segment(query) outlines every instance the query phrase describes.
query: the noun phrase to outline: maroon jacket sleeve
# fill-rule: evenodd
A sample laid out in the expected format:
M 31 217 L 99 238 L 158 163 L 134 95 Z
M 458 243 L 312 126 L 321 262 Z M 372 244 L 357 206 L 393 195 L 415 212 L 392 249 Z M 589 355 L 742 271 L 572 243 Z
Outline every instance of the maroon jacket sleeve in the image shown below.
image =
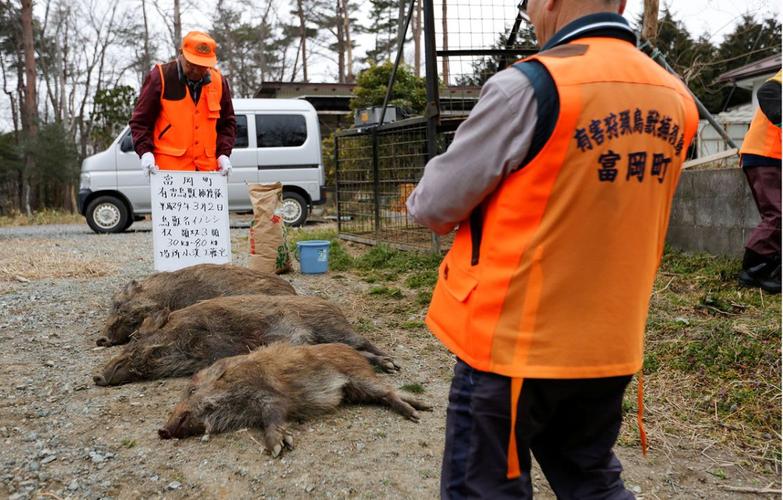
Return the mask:
M 230 156 L 232 150 L 235 143 L 236 133 L 236 119 L 232 101 L 231 91 L 228 83 L 224 76 L 222 82 L 221 113 L 216 126 L 217 132 L 216 157 L 223 155 Z
M 153 141 L 154 127 L 160 111 L 161 77 L 157 67 L 154 66 L 143 82 L 142 87 L 129 123 L 135 151 L 141 157 L 144 153 L 153 151 Z

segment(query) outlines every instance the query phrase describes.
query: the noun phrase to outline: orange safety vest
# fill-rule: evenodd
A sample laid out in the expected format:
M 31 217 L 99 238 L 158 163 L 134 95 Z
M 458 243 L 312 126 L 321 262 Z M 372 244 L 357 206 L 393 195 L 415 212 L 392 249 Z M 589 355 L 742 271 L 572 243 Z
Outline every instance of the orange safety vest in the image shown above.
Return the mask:
M 508 176 L 484 203 L 480 244 L 471 238 L 471 226 L 467 221 L 459 226 L 452 248 L 442 262 L 426 322 L 447 348 L 474 368 L 514 378 L 591 378 L 633 374 L 642 367 L 643 334 L 656 270 L 662 254 L 672 201 L 685 154 L 698 125 L 698 110 L 684 85 L 625 40 L 595 37 L 579 39 L 528 58 L 544 65 L 555 82 L 560 104 L 558 120 L 549 140 L 530 162 Z
M 157 65 L 161 78 L 160 112 L 155 124 L 153 140 L 155 160 L 161 170 L 184 170 L 215 171 L 218 167 L 216 157 L 217 134 L 216 125 L 220 116 L 222 92 L 222 77 L 217 69 L 209 69 L 211 79 L 210 83 L 203 85 L 198 103 L 194 103 L 187 85 L 179 81 L 176 60 L 164 65 Z
M 740 154 L 752 154 L 780 160 L 783 156 L 781 153 L 781 127 L 775 126 L 759 108 L 756 111 L 748 131 L 744 139 L 740 150 Z M 774 77 L 767 81 L 774 80 L 781 81 L 781 71 Z

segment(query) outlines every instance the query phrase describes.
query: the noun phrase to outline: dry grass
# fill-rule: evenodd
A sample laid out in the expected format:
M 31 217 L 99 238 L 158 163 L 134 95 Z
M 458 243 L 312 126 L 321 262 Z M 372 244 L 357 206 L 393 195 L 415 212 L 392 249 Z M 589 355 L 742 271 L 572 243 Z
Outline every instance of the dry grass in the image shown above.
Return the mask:
M 645 366 L 645 414 L 651 446 L 670 454 L 684 443 L 701 447 L 703 455 L 716 463 L 716 467 L 735 465 L 751 469 L 779 472 L 781 459 L 781 297 L 768 295 L 757 289 L 740 288 L 735 280 L 740 267 L 738 261 L 669 251 L 664 257 L 662 268 L 657 277 L 647 327 Z M 621 439 L 624 443 L 638 443 L 636 420 L 636 386 L 626 394 L 626 424 Z M 728 464 L 713 450 L 719 448 L 743 458 L 742 463 Z
M 93 257 L 74 253 L 67 249 L 53 245 L 53 241 L 48 239 L 27 239 L 13 239 L 3 240 L 3 246 L 9 250 L 0 255 L 0 281 L 28 281 L 51 278 L 84 278 L 109 275 L 116 271 L 116 267 L 108 261 L 102 260 L 97 260 Z
M 84 222 L 84 217 L 77 213 L 73 213 L 56 210 L 44 210 L 33 213 L 29 218 L 26 214 L 18 213 L 0 216 L 0 227 L 35 225 L 60 224 L 72 224 Z
M 737 260 L 667 251 L 652 296 L 646 336 L 645 371 L 645 419 L 651 447 L 670 455 L 683 446 L 700 448 L 704 456 L 716 463 L 716 468 L 727 465 L 720 455 L 729 452 L 743 461 L 737 465 L 753 470 L 779 471 L 781 458 L 781 296 L 770 296 L 758 290 L 738 287 L 736 279 L 740 266 Z M 333 239 L 333 234 L 316 234 L 340 247 L 341 274 L 352 275 L 367 283 L 367 293 L 358 295 L 350 309 L 361 310 L 359 328 L 376 329 L 378 318 L 385 317 L 384 324 L 411 334 L 426 334 L 421 322 L 428 303 L 429 292 L 436 279 L 435 270 L 439 259 L 427 255 L 402 252 L 382 247 L 355 246 Z M 636 382 L 627 391 L 624 407 L 626 422 L 620 440 L 625 445 L 638 445 L 639 437 L 636 422 Z M 316 235 L 305 230 L 296 237 L 302 239 Z M 394 297 L 380 291 L 395 290 Z

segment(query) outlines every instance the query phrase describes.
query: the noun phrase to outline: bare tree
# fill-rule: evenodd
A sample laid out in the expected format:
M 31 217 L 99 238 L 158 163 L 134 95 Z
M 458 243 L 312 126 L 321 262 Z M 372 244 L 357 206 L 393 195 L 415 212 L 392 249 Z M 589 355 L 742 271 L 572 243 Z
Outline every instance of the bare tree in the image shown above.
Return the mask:
M 150 50 L 149 35 L 149 26 L 147 13 L 146 8 L 146 0 L 141 0 L 141 4 L 143 21 L 143 29 L 144 35 L 143 39 L 144 43 L 144 47 L 142 67 L 142 75 L 151 67 L 152 61 Z
M 181 11 L 180 10 L 180 0 L 174 0 L 174 16 L 173 20 L 175 53 L 177 51 L 182 39 Z
M 302 62 L 303 76 L 303 81 L 308 83 L 307 58 L 307 31 L 304 13 L 303 0 L 297 0 L 297 15 L 299 20 L 300 36 L 300 46 Z M 292 82 L 296 71 L 296 61 L 294 64 L 294 70 L 292 76 Z M 297 59 L 299 54 L 297 52 Z
M 177 54 L 181 45 L 182 37 L 181 8 L 180 0 L 173 0 L 173 8 L 170 12 L 167 8 L 161 6 L 161 0 L 152 0 L 152 4 L 155 9 L 161 18 L 167 30 L 173 51 L 171 55 L 172 57 Z M 184 9 L 192 8 L 191 2 L 185 2 Z
M 24 157 L 24 207 L 28 216 L 32 215 L 30 203 L 30 190 L 29 175 L 35 167 L 34 159 L 32 154 L 31 147 L 36 137 L 38 128 L 37 98 L 36 91 L 36 79 L 37 73 L 35 55 L 35 48 L 33 40 L 33 10 L 32 0 L 22 0 L 21 19 L 23 35 L 25 77 L 24 90 L 24 110 L 22 114 L 22 124 L 26 142 Z
M 342 19 L 342 0 L 336 0 L 335 18 L 336 26 L 336 48 L 338 55 L 338 82 L 345 83 L 345 30 L 344 32 L 345 25 Z
M 353 62 L 351 32 L 350 19 L 349 0 L 342 0 L 342 14 L 344 38 L 345 44 L 344 44 L 346 56 L 346 68 L 345 81 L 350 83 L 354 81 L 353 66 Z

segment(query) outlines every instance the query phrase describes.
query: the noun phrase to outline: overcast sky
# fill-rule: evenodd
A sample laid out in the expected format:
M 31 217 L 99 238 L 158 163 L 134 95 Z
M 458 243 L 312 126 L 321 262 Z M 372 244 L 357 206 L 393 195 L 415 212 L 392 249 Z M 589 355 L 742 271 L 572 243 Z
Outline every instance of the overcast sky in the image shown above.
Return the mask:
M 715 44 L 719 43 L 727 32 L 731 32 L 742 15 L 748 13 L 760 19 L 771 16 L 781 17 L 781 6 L 778 0 L 661 0 L 661 9 L 667 4 L 678 20 L 682 21 L 694 37 L 708 32 Z M 461 18 L 450 27 L 450 47 L 480 47 L 485 39 L 491 42 L 499 31 L 508 30 L 514 19 L 518 0 L 448 0 L 450 24 L 453 16 Z M 193 29 L 208 30 L 211 24 L 211 18 L 217 0 L 183 0 L 183 5 L 188 3 L 196 7 L 183 10 L 183 33 Z M 311 81 L 336 81 L 336 62 L 315 54 L 310 59 Z M 0 130 L 8 130 L 10 126 L 10 111 L 7 98 L 0 98 Z M 258 19 L 264 0 L 226 0 L 239 2 L 252 7 L 247 9 L 247 17 Z M 643 0 L 629 0 L 625 16 L 633 22 L 642 11 Z M 287 19 L 293 2 L 289 0 L 277 0 L 277 16 Z M 373 42 L 372 36 L 366 35 L 357 38 L 361 47 L 354 53 L 356 57 L 363 57 L 365 51 Z M 369 0 L 357 0 L 362 6 L 360 11 L 363 23 L 368 25 Z M 160 19 L 151 8 L 150 19 L 161 35 L 164 29 Z M 45 1 L 35 1 L 36 14 L 42 18 Z M 135 9 L 139 4 L 139 0 L 116 0 Z M 459 61 L 453 61 L 452 73 L 459 73 Z M 412 43 L 405 53 L 408 60 L 412 59 Z M 159 0 L 159 5 L 172 5 L 171 0 Z M 440 15 L 440 0 L 436 0 L 436 15 Z M 139 83 L 130 79 L 127 83 L 135 86 Z M 440 19 L 436 23 L 436 29 L 440 31 Z M 355 69 L 361 69 L 361 65 L 357 63 Z M 462 66 L 470 66 L 463 62 Z

